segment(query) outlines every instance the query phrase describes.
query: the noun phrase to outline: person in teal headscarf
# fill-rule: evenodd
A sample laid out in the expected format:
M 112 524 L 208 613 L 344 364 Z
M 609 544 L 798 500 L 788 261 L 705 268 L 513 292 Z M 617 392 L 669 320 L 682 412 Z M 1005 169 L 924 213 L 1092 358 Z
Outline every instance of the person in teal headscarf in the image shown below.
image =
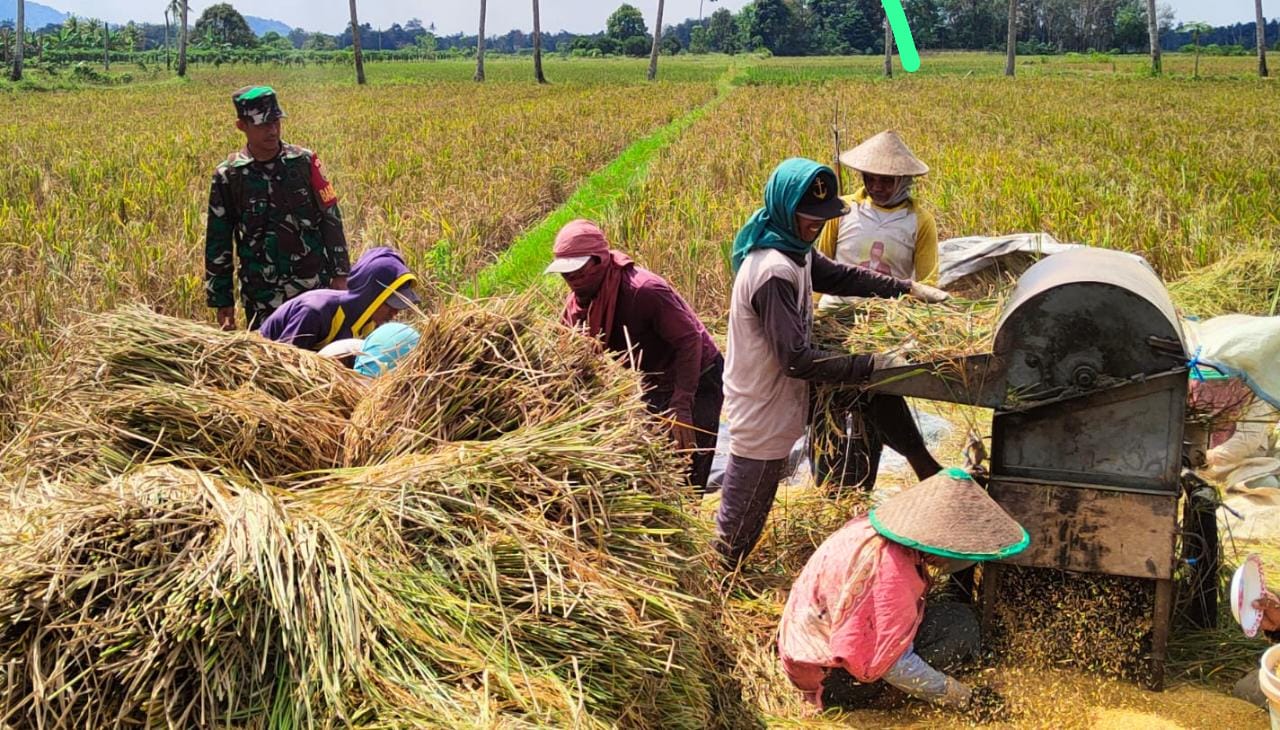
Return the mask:
M 735 275 L 729 319 L 728 354 L 724 379 L 725 407 L 729 428 L 730 445 L 721 503 L 716 516 L 717 546 L 730 570 L 736 567 L 758 541 L 793 445 L 803 435 L 808 417 L 808 382 L 863 383 L 877 366 L 884 367 L 892 361 L 886 356 L 826 352 L 810 344 L 814 292 L 863 297 L 897 297 L 909 294 L 925 301 L 943 301 L 948 295 L 935 288 L 835 262 L 812 249 L 826 221 L 849 212 L 839 195 L 835 173 L 828 167 L 808 159 L 794 158 L 782 162 L 772 173 L 765 187 L 764 206 L 756 211 L 737 234 L 731 251 Z

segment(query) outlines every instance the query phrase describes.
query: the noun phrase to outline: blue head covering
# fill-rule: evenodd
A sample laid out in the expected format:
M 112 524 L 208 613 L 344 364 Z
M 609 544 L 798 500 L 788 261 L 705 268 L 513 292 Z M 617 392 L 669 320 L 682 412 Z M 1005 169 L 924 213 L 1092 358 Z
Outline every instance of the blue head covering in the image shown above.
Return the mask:
M 762 248 L 770 248 L 792 253 L 805 253 L 813 246 L 813 242 L 803 240 L 796 235 L 795 215 L 801 201 L 817 176 L 824 172 L 835 178 L 830 167 L 805 158 L 789 158 L 777 166 L 768 179 L 764 194 L 764 207 L 757 209 L 735 237 L 732 249 L 732 266 L 736 273 L 749 251 Z
M 363 375 L 376 377 L 395 368 L 399 360 L 408 354 L 419 342 L 421 336 L 415 329 L 407 325 L 395 322 L 389 322 L 378 327 L 364 341 L 361 351 L 354 364 L 354 369 Z

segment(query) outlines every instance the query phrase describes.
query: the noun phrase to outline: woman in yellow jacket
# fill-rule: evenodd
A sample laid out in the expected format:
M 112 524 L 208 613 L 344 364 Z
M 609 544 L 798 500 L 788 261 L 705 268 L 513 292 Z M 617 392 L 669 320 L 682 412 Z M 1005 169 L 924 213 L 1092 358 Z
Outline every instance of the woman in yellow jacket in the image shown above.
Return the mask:
M 826 224 L 817 246 L 823 254 L 843 264 L 859 266 L 902 279 L 932 284 L 937 279 L 938 255 L 937 230 L 933 216 L 911 197 L 914 179 L 928 172 L 929 167 L 917 158 L 894 131 L 884 131 L 840 155 L 840 164 L 861 174 L 862 185 L 847 198 L 851 212 Z M 874 488 L 882 447 L 887 444 L 907 459 L 918 477 L 923 480 L 940 471 L 940 465 L 929 452 L 903 397 L 863 393 L 846 401 L 813 424 L 812 441 L 815 445 L 812 461 L 815 479 L 837 491 L 846 487 Z M 820 310 L 856 303 L 857 299 L 823 295 Z

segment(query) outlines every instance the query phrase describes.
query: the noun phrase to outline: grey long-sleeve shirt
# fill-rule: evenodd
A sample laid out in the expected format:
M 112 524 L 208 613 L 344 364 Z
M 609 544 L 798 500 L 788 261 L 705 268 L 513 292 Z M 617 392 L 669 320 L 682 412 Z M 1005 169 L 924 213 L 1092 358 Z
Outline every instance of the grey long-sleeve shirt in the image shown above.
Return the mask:
M 765 324 L 766 332 L 774 357 L 785 367 L 789 377 L 816 382 L 863 382 L 872 372 L 872 357 L 865 354 L 852 355 L 824 350 L 811 344 L 807 326 L 808 316 L 797 307 L 797 291 L 790 282 L 774 277 L 764 283 L 751 299 L 752 308 Z M 909 281 L 898 279 L 859 267 L 840 264 L 816 252 L 812 254 L 812 281 L 814 292 L 844 296 L 895 298 L 909 293 L 911 285 Z

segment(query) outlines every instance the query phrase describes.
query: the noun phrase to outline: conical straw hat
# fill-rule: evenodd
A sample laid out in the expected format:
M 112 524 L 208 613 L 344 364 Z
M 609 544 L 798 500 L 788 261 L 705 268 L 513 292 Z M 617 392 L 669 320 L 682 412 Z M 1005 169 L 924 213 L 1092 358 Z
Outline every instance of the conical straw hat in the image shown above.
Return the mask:
M 879 133 L 850 150 L 842 152 L 839 157 L 840 163 L 849 168 L 866 173 L 891 176 L 917 176 L 927 174 L 930 168 L 915 156 L 895 131 L 890 130 Z
M 888 499 L 870 512 L 870 523 L 885 538 L 927 553 L 964 560 L 990 560 L 1008 557 L 1024 550 L 1030 543 L 1029 534 L 962 469 L 948 469 Z

